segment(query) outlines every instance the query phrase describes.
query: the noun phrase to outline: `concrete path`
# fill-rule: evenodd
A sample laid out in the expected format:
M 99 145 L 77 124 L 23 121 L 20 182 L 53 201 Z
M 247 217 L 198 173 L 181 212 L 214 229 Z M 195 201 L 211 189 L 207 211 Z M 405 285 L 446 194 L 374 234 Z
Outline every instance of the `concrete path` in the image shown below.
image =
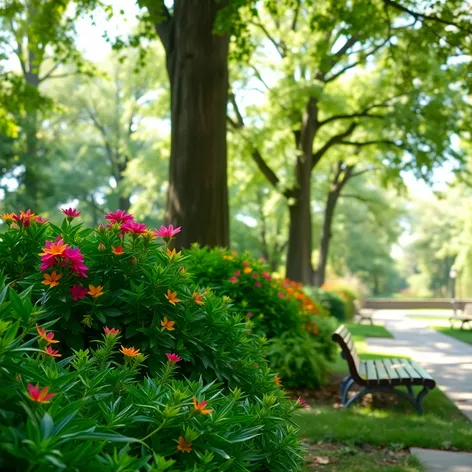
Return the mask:
M 386 328 L 394 335 L 395 339 L 368 338 L 367 342 L 370 351 L 386 353 L 394 356 L 407 355 L 422 365 L 434 378 L 443 392 L 447 395 L 472 422 L 472 346 L 428 328 L 425 322 L 406 317 L 404 311 L 389 310 L 375 312 L 374 319 L 385 324 Z
M 410 451 L 421 461 L 425 468 L 425 472 L 472 472 L 472 453 L 452 452 L 415 448 L 411 448 Z

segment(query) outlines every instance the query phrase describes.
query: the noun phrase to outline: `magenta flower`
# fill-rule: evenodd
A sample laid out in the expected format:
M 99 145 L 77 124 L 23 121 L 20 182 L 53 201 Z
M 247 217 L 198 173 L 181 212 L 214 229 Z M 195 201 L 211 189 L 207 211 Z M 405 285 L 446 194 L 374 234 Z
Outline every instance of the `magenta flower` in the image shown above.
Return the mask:
M 64 215 L 68 217 L 68 219 L 72 219 L 81 215 L 81 212 L 80 212 L 75 209 L 70 208 L 66 209 L 61 209 L 61 210 L 64 214 Z
M 284 298 L 285 296 L 286 295 L 282 292 L 278 292 L 279 299 L 280 298 Z
M 299 398 L 298 396 L 297 403 L 299 403 L 303 408 L 307 409 L 309 408 L 308 405 L 304 399 L 300 396 Z
M 36 216 L 34 219 L 37 223 L 42 224 L 48 223 L 49 219 L 44 219 L 40 216 Z
M 236 283 L 238 282 L 238 278 L 234 276 L 232 276 L 229 280 L 230 283 Z
M 87 289 L 83 287 L 80 285 L 74 285 L 69 289 L 72 295 L 74 301 L 77 301 L 82 299 L 86 297 L 87 293 Z
M 253 274 L 253 278 L 258 279 L 259 278 L 259 274 L 255 273 Z
M 271 278 L 272 278 L 270 274 L 266 272 L 262 272 L 261 275 L 267 280 L 271 280 Z
M 83 260 L 84 262 L 84 257 L 78 248 L 73 248 L 67 247 L 62 255 L 65 259 L 70 261 L 71 265 L 71 270 L 76 273 L 83 278 L 87 277 L 86 271 L 88 270 L 88 267 L 84 265 Z
M 241 273 L 240 269 L 239 271 L 238 269 L 234 274 L 234 276 L 239 276 Z
M 181 361 L 182 359 L 181 357 L 174 353 L 166 353 L 167 358 L 170 363 L 175 364 Z
M 255 285 L 257 288 L 261 288 L 262 287 L 262 283 L 260 282 L 256 282 Z
M 31 224 L 31 220 L 34 220 L 36 216 L 34 213 L 33 214 L 29 208 L 26 212 L 22 211 L 20 211 L 20 215 L 13 214 L 13 219 L 18 223 L 22 223 L 25 228 L 30 226 Z
M 181 227 L 174 228 L 172 224 L 171 223 L 168 227 L 164 226 L 161 226 L 158 230 L 156 229 L 153 234 L 157 237 L 163 237 L 165 241 L 169 241 L 174 236 L 180 232 L 181 232 Z
M 146 225 L 131 220 L 123 223 L 120 228 L 123 233 L 144 234 L 147 230 Z
M 125 211 L 121 210 L 117 210 L 116 212 L 112 213 L 108 213 L 105 217 L 105 219 L 109 220 L 111 224 L 119 223 L 121 224 L 130 221 L 131 221 L 135 218 L 133 216 L 126 213 Z
M 254 314 L 251 312 L 247 312 L 246 315 L 249 319 L 250 318 L 254 317 Z

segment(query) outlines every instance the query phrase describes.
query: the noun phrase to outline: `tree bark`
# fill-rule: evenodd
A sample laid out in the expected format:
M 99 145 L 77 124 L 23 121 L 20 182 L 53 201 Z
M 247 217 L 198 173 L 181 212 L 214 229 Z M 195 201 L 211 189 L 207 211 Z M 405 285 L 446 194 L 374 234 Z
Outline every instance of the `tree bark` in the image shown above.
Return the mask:
M 313 283 L 317 286 L 322 286 L 325 281 L 328 256 L 329 250 L 329 246 L 332 235 L 331 229 L 335 210 L 341 191 L 335 188 L 328 193 L 324 214 L 322 233 L 320 241 L 318 261 L 317 269 L 314 273 Z
M 183 230 L 176 239 L 176 247 L 187 247 L 194 242 L 211 246 L 229 246 L 229 219 L 227 177 L 226 116 L 228 94 L 228 57 L 229 35 L 213 35 L 214 21 L 219 10 L 226 3 L 213 0 L 175 0 L 173 16 L 168 18 L 167 25 L 155 26 L 166 49 L 168 71 L 171 88 L 171 152 L 169 174 L 169 184 L 166 220 L 175 226 L 182 226 Z

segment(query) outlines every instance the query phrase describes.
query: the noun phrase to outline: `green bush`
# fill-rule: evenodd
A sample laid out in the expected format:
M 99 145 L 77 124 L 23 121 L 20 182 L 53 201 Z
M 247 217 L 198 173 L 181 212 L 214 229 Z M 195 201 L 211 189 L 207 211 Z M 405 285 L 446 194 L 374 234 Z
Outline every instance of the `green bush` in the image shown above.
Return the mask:
M 53 334 L 48 331 L 53 322 L 43 322 L 48 313 L 33 306 L 29 298 L 31 290 L 16 294 L 11 288 L 0 288 L 0 439 L 0 469 L 12 471 L 34 470 L 43 471 L 113 471 L 122 470 L 219 472 L 225 470 L 258 471 L 300 471 L 300 450 L 296 432 L 289 420 L 294 407 L 277 388 L 259 398 L 249 398 L 238 388 L 226 393 L 217 383 L 206 384 L 201 380 L 173 380 L 181 362 L 178 357 L 170 355 L 162 361 L 154 377 L 142 376 L 144 354 L 118 349 L 121 342 L 119 330 L 109 329 L 92 348 L 74 352 L 72 356 L 59 360 L 56 344 L 62 341 L 60 331 Z
M 346 308 L 346 320 L 352 320 L 355 315 L 355 306 L 354 301 L 358 299 L 358 295 L 353 288 L 349 286 L 344 283 L 333 282 L 329 282 L 324 284 L 321 288 L 326 291 L 331 292 L 338 295 L 345 302 Z
M 288 280 L 275 280 L 268 272 L 267 266 L 263 261 L 254 259 L 249 253 L 238 254 L 219 248 L 212 249 L 195 246 L 190 250 L 185 252 L 186 263 L 192 276 L 201 283 L 207 286 L 220 295 L 229 297 L 232 301 L 232 309 L 235 314 L 244 313 L 253 323 L 253 328 L 256 333 L 263 335 L 271 341 L 271 346 L 267 351 L 271 366 L 281 374 L 284 384 L 292 386 L 299 382 L 298 386 L 319 386 L 325 377 L 326 361 L 332 359 L 335 349 L 331 339 L 333 324 L 328 321 L 327 313 L 317 301 L 310 298 L 303 292 L 301 285 Z M 287 362 L 278 355 L 275 346 L 282 345 L 280 339 L 302 339 L 305 347 L 305 354 L 309 353 L 310 360 L 299 360 L 295 363 Z M 298 356 L 298 349 L 292 353 L 288 352 L 296 343 L 287 343 L 285 356 L 294 358 Z M 320 325 L 332 327 L 328 330 L 320 329 Z M 300 372 L 294 372 L 299 364 Z M 290 364 L 290 371 L 286 366 Z
M 0 440 L 13 469 L 55 470 L 64 466 L 69 470 L 91 469 L 218 471 L 227 469 L 255 471 L 276 470 L 297 470 L 300 457 L 298 439 L 288 419 L 293 407 L 279 387 L 279 378 L 271 372 L 263 353 L 265 341 L 251 331 L 251 322 L 229 310 L 229 300 L 195 284 L 185 268 L 185 257 L 166 247 L 176 230 L 170 227 L 151 232 L 123 212 L 107 215 L 108 224 L 95 230 L 82 228 L 70 215 L 60 227 L 41 221 L 29 212 L 21 214 L 0 239 L 0 254 L 4 276 L 8 284 L 19 292 L 9 291 L 10 300 L 1 306 L 0 334 L 7 337 L 0 344 L 1 383 L 8 391 L 0 401 Z M 49 387 L 49 391 L 57 394 L 46 409 L 23 408 L 22 401 L 29 384 Z M 207 400 L 212 415 L 198 415 L 192 406 L 194 396 L 198 401 Z M 181 437 L 192 444 L 192 454 L 179 451 L 176 442 Z M 39 336 L 51 345 L 34 349 L 36 322 Z M 1 346 L 14 346 L 12 359 L 1 358 L 5 353 Z M 110 336 L 116 336 L 119 330 L 119 348 L 111 343 Z M 56 330 L 54 339 L 45 331 L 52 326 Z M 108 332 L 101 344 L 94 340 L 102 338 L 103 329 Z
M 347 318 L 347 311 L 346 302 L 335 292 L 333 292 L 314 287 L 304 287 L 305 292 L 311 297 L 319 301 L 324 308 L 333 316 L 340 321 L 345 321 Z

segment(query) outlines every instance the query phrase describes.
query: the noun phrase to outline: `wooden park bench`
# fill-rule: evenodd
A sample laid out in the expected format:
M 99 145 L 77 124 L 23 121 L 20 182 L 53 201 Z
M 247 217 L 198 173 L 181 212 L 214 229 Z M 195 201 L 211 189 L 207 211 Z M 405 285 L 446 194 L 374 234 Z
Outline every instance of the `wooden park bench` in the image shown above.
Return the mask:
M 470 303 L 466 303 L 468 304 L 465 304 L 464 308 L 461 314 L 456 314 L 454 311 L 454 313 L 450 318 L 449 316 L 449 321 L 452 329 L 453 327 L 454 329 L 454 322 L 456 321 L 460 321 L 461 325 L 460 329 L 463 329 L 465 324 L 467 323 L 470 329 L 471 325 L 472 319 L 472 304 Z
M 407 400 L 415 407 L 419 414 L 423 412 L 421 402 L 428 392 L 435 387 L 436 383 L 424 369 L 414 362 L 406 359 L 390 359 L 370 361 L 360 361 L 350 332 L 342 324 L 332 336 L 333 340 L 339 344 L 342 350 L 341 356 L 347 361 L 349 369 L 349 375 L 344 378 L 340 386 L 341 404 L 347 408 L 366 394 L 379 392 L 394 393 Z M 348 392 L 356 384 L 363 388 L 357 393 L 348 399 Z M 422 386 L 422 390 L 415 396 L 412 386 Z M 406 392 L 398 388 L 406 386 Z
M 357 300 L 354 301 L 355 315 L 358 317 L 358 321 L 360 325 L 364 320 L 368 321 L 372 326 L 373 324 L 373 318 L 374 310 L 370 309 L 367 309 L 363 308 L 362 303 Z

